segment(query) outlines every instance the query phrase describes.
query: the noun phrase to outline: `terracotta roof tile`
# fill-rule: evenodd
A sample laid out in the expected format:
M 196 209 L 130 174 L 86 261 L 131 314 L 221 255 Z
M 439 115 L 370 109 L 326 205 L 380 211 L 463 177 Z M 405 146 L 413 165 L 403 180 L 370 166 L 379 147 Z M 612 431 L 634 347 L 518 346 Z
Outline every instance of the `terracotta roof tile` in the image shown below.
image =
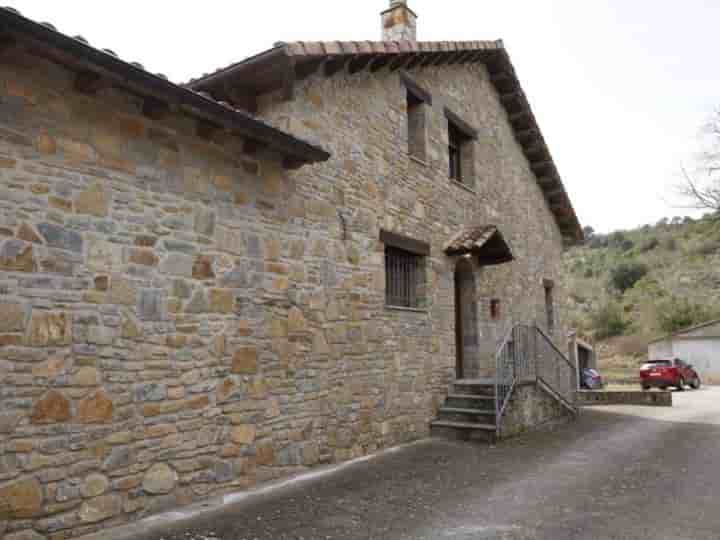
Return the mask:
M 290 140 L 301 145 L 307 154 L 324 155 L 324 159 L 328 159 L 330 155 L 318 146 L 309 143 L 280 130 L 242 110 L 233 108 L 229 103 L 215 100 L 209 93 L 196 91 L 183 85 L 172 83 L 166 75 L 161 73 L 152 73 L 146 70 L 140 62 L 129 62 L 120 58 L 116 52 L 107 48 L 100 49 L 93 46 L 82 36 L 72 37 L 61 32 L 53 25 L 49 23 L 39 23 L 23 16 L 21 12 L 12 8 L 0 7 L 0 14 L 6 21 L 8 30 L 27 33 L 37 39 L 44 40 L 52 47 L 62 47 L 77 55 L 93 55 L 94 62 L 98 62 L 97 53 L 112 59 L 108 65 L 112 65 L 113 70 L 122 68 L 124 73 L 130 73 L 133 78 L 142 78 L 143 83 L 157 85 L 157 79 L 162 80 L 162 88 L 176 96 L 183 96 L 183 99 L 200 97 L 209 104 L 213 112 L 217 112 L 217 106 L 221 106 L 227 110 L 231 117 L 258 128 L 266 134 L 270 132 L 286 140 Z M 39 27 L 43 27 L 45 34 L 40 38 L 40 33 L 36 31 Z M 101 63 L 108 63 L 107 58 Z M 193 106 L 197 107 L 198 103 L 194 102 Z M 300 157 L 300 152 L 294 157 Z M 81 45 L 79 50 L 77 44 Z
M 533 113 L 502 40 L 489 41 L 470 41 L 410 42 L 406 41 L 368 42 L 325 42 L 326 57 L 347 56 L 348 61 L 356 54 L 392 55 L 414 53 L 437 56 L 440 61 L 445 54 L 455 56 L 457 52 L 476 52 L 479 54 L 463 55 L 462 60 L 484 63 L 493 67 L 493 81 L 499 93 L 517 94 L 503 102 L 514 130 L 518 132 L 536 128 L 534 145 L 543 150 L 530 162 L 538 177 L 555 177 L 563 193 L 559 203 L 556 195 L 551 207 L 560 228 L 568 239 L 581 240 L 582 229 L 568 197 Z M 253 62 L 242 62 L 227 68 L 216 74 L 191 83 L 193 87 L 210 87 L 232 76 L 238 82 L 244 79 L 252 80 L 255 68 Z M 267 62 L 273 62 L 283 54 L 296 57 L 297 63 L 302 63 L 304 56 L 308 61 L 318 58 L 313 45 L 291 44 L 262 53 L 267 56 Z M 530 143 L 526 140 L 523 145 L 527 147 Z M 515 116 L 522 112 L 522 118 Z

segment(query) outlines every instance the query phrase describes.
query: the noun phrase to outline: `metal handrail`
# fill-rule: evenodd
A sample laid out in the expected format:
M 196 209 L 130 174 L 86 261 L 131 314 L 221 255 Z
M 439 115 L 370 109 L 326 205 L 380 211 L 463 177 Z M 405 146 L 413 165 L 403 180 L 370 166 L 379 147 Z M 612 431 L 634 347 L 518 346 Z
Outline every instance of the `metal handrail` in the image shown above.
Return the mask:
M 536 326 L 535 328 L 539 333 L 545 340 L 555 351 L 568 365 L 571 369 L 575 369 L 572 363 L 567 357 L 556 345 L 552 340 L 541 328 Z
M 577 374 L 571 362 L 558 348 L 545 332 L 536 325 L 518 324 L 510 329 L 496 351 L 495 400 L 497 436 L 501 434 L 502 421 L 512 396 L 519 382 L 525 380 L 538 383 L 541 381 L 563 405 L 574 409 L 572 396 L 577 385 L 573 380 Z M 542 348 L 543 344 L 550 348 Z M 538 335 L 541 340 L 538 344 Z

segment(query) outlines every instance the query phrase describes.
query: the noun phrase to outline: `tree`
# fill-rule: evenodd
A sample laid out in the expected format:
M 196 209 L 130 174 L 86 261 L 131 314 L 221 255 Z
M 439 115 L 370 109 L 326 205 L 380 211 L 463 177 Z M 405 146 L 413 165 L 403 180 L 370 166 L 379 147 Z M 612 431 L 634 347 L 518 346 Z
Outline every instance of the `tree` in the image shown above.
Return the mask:
M 704 148 L 697 158 L 696 170 L 691 171 L 684 167 L 682 169 L 683 182 L 677 186 L 677 190 L 681 197 L 687 201 L 690 208 L 705 210 L 711 210 L 715 217 L 720 210 L 720 107 L 711 116 L 702 130 Z
M 626 291 L 630 289 L 641 279 L 648 273 L 648 267 L 641 263 L 632 262 L 630 263 L 622 263 L 611 270 L 610 280 L 611 284 L 616 290 L 622 294 Z
M 583 228 L 583 232 L 586 240 L 590 240 L 595 234 L 595 230 L 592 226 L 587 226 Z
M 597 311 L 592 313 L 590 318 L 594 336 L 598 339 L 604 339 L 611 337 L 622 335 L 629 328 L 629 323 L 625 317 L 622 309 L 620 305 L 612 300 L 598 307 Z
M 711 309 L 706 306 L 694 303 L 686 298 L 680 298 L 672 296 L 659 302 L 656 307 L 656 316 L 658 325 L 661 331 L 669 334 L 705 322 L 712 319 L 714 315 Z

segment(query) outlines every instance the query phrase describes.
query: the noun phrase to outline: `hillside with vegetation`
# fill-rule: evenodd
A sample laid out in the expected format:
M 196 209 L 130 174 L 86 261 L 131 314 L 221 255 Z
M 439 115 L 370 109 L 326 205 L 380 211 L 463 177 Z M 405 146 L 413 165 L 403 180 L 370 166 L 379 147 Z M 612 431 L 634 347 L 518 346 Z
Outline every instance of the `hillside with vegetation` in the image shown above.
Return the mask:
M 595 234 L 591 228 L 586 229 L 586 244 L 566 252 L 564 263 L 569 290 L 568 313 L 571 324 L 582 333 L 593 337 L 597 343 L 602 367 L 611 378 L 635 375 L 638 364 L 645 359 L 647 342 L 653 338 L 720 317 L 720 215 L 708 214 L 703 219 L 681 218 L 665 219 L 654 225 L 646 225 L 637 229 L 617 232 L 607 235 Z

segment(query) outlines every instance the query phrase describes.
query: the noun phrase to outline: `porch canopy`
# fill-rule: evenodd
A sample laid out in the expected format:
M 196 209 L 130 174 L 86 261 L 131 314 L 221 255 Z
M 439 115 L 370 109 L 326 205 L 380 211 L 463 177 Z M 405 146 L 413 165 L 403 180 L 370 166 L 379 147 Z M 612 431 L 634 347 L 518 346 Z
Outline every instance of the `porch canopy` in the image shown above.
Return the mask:
M 479 263 L 483 265 L 498 265 L 514 261 L 514 256 L 510 247 L 497 227 L 493 225 L 481 225 L 479 226 L 467 227 L 457 234 L 445 248 L 445 253 L 449 256 L 459 256 L 468 255 L 477 256 Z

